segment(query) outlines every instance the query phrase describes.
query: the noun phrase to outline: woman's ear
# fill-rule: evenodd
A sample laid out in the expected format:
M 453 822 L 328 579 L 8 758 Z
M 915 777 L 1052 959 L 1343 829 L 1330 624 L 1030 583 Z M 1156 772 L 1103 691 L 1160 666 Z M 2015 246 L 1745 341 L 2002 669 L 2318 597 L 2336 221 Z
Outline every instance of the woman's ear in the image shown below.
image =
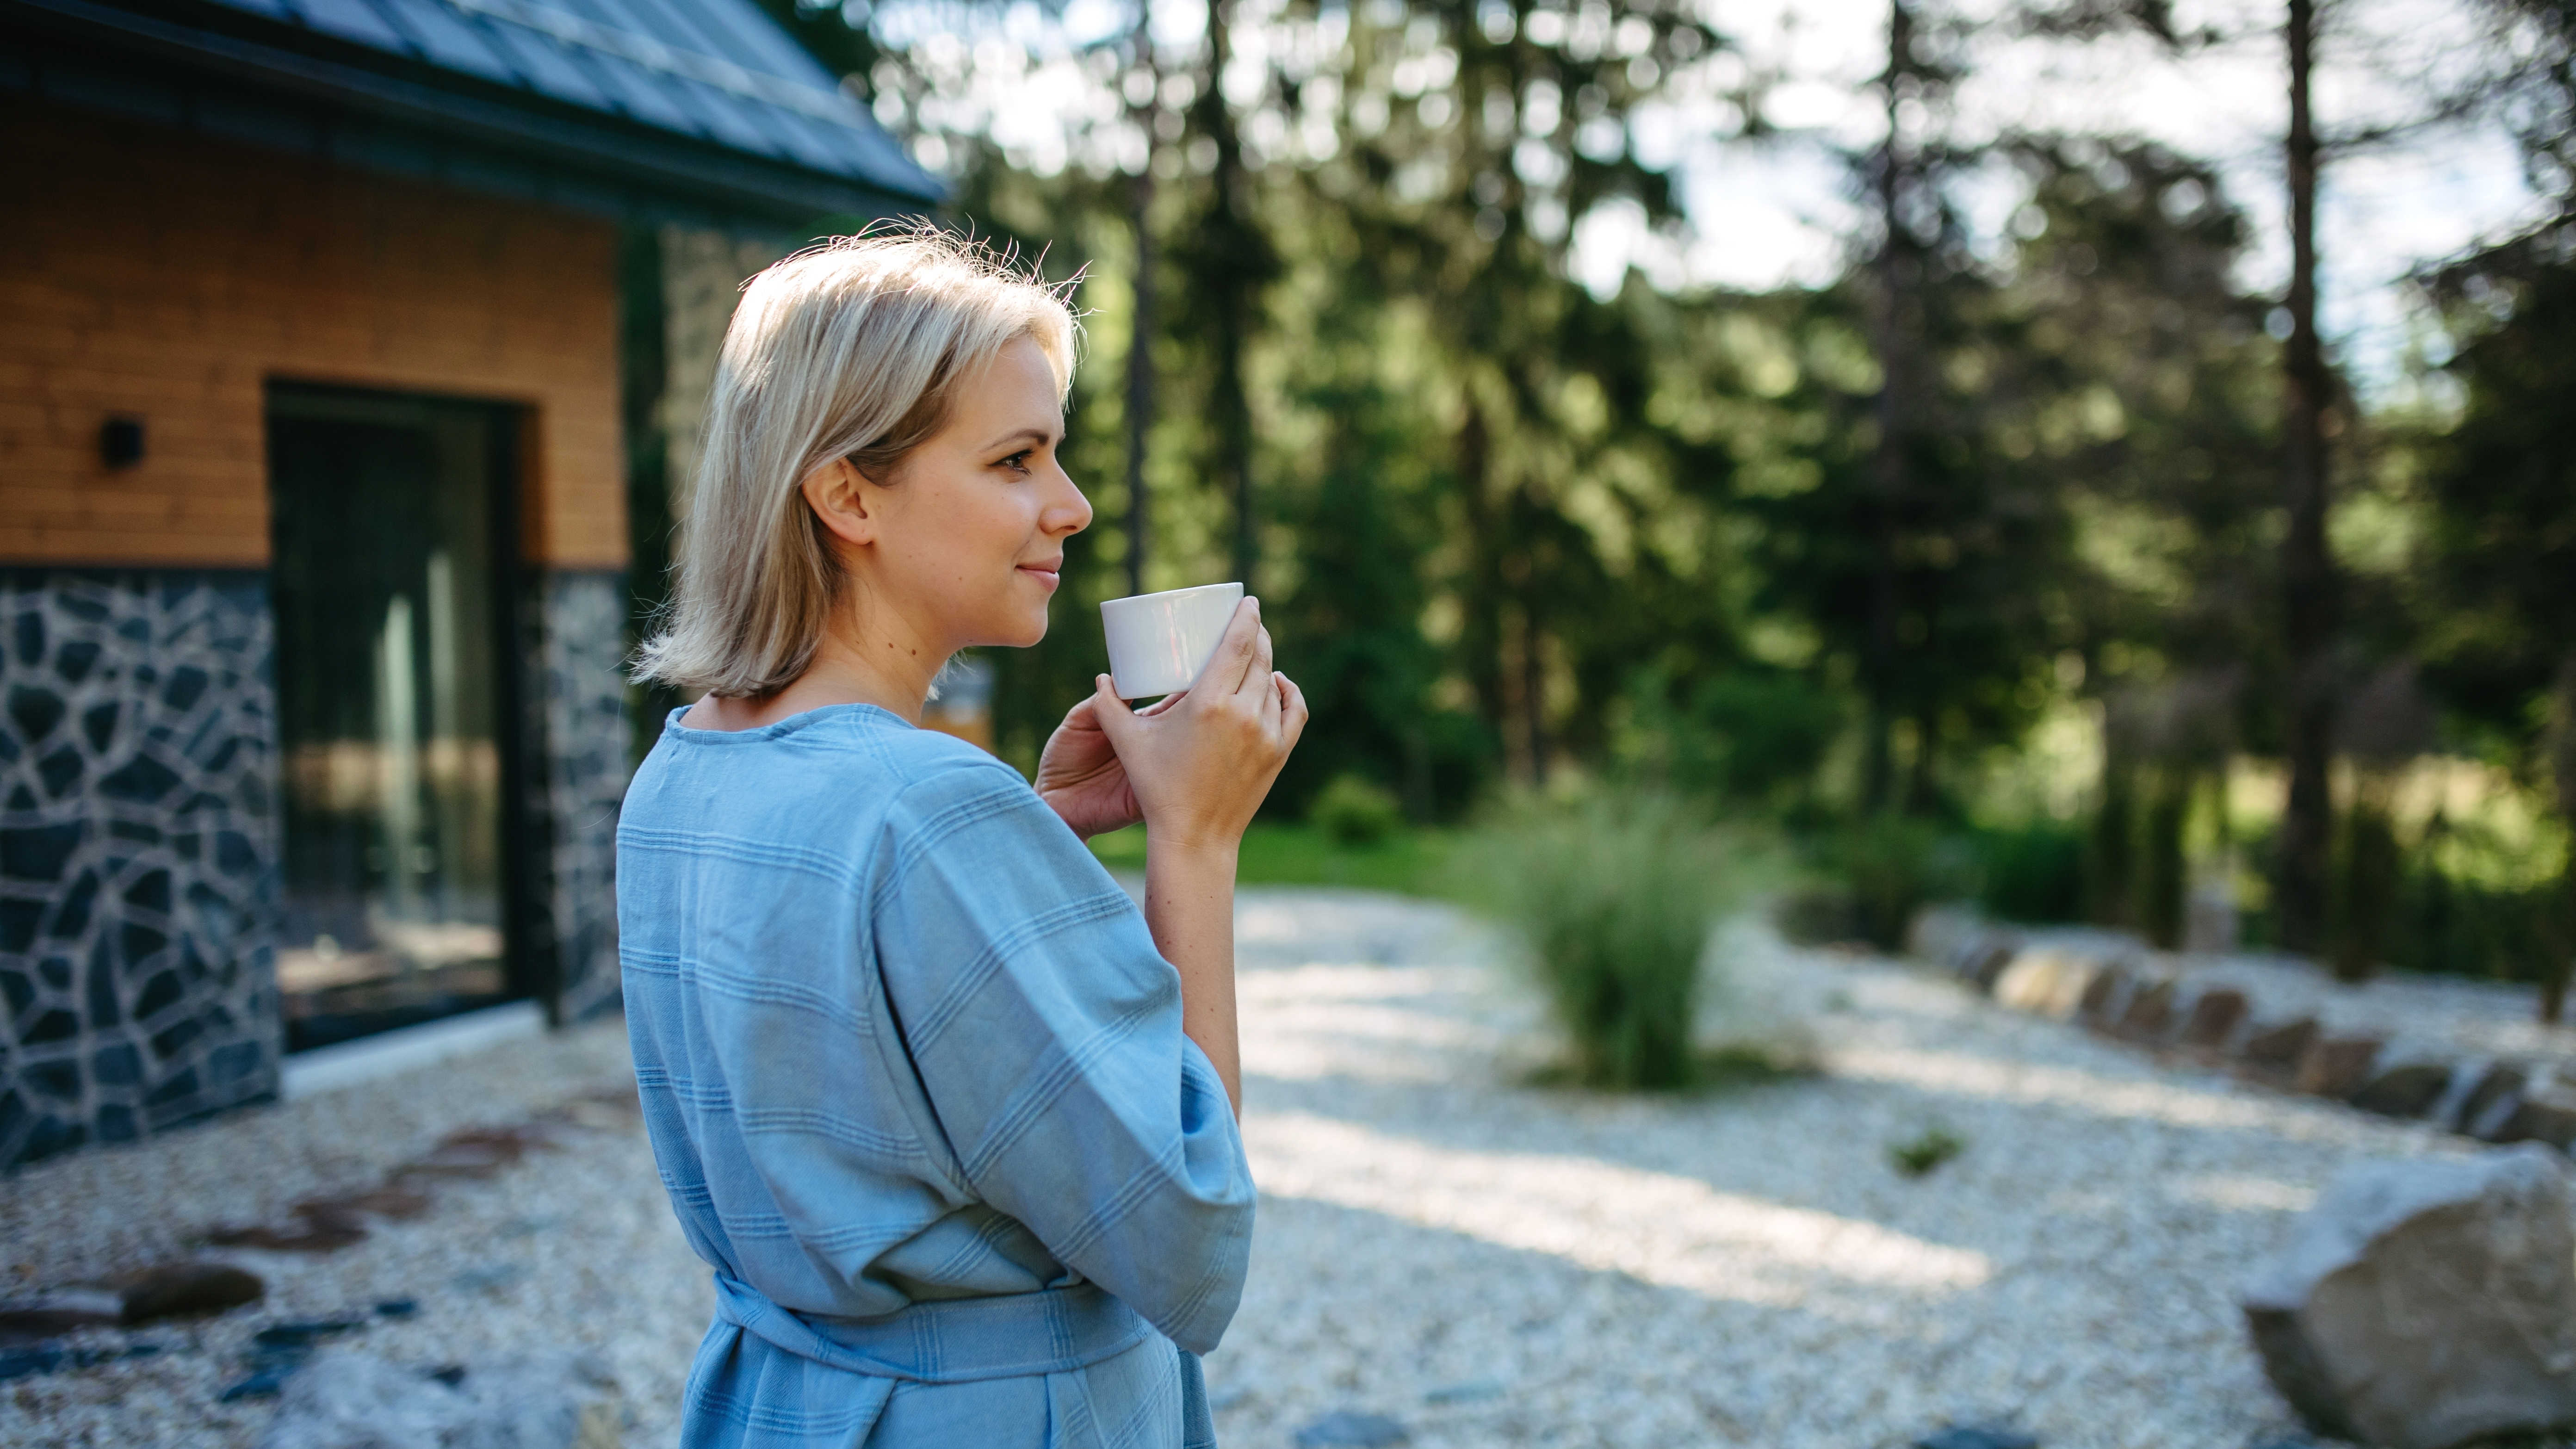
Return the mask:
M 873 544 L 876 534 L 876 520 L 868 507 L 865 492 L 868 481 L 848 459 L 836 459 L 811 470 L 802 481 L 799 489 L 815 515 L 828 530 L 845 542 L 855 545 Z

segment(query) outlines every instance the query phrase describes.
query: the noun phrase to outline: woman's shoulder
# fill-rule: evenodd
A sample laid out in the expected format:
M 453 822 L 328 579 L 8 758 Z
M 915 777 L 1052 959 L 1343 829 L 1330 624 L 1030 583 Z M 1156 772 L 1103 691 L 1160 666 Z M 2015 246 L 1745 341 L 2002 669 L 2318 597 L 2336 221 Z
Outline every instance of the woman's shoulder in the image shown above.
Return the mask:
M 1043 809 L 1019 771 L 965 740 L 917 727 L 872 705 L 828 709 L 755 730 L 724 732 L 688 729 L 675 720 L 632 781 L 623 824 L 718 830 L 792 821 L 798 833 L 813 833 L 826 817 L 865 833 L 879 820 L 914 820 L 959 801 L 982 801 L 989 808 L 1025 803 Z

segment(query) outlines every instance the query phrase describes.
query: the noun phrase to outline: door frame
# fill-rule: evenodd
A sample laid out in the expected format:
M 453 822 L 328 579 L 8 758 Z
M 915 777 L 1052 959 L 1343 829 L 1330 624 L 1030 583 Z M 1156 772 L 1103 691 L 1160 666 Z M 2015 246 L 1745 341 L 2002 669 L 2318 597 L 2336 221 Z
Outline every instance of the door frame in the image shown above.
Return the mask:
M 270 433 L 283 395 L 291 418 L 301 400 L 309 416 L 332 413 L 361 417 L 375 404 L 391 415 L 400 405 L 424 403 L 475 407 L 491 417 L 486 465 L 493 647 L 499 666 L 493 682 L 500 806 L 500 907 L 506 1001 L 530 1000 L 541 1008 L 549 1026 L 559 1024 L 560 967 L 551 909 L 552 822 L 546 801 L 541 573 L 525 558 L 526 516 L 539 422 L 537 407 L 518 400 L 461 394 L 439 389 L 271 373 L 262 380 L 263 485 L 271 511 L 272 580 L 281 562 L 274 555 L 276 493 L 269 473 Z M 418 1023 L 405 1023 L 346 1040 L 356 1043 Z M 279 606 L 272 582 L 269 608 Z

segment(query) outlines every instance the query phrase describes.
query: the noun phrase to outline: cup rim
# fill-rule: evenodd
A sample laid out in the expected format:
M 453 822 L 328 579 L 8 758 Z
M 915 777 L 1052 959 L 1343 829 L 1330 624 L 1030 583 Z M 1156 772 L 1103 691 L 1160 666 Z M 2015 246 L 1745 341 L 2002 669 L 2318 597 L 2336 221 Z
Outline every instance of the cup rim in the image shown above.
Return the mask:
M 1149 593 L 1129 595 L 1102 601 L 1104 610 L 1114 605 L 1142 603 L 1159 600 L 1174 600 L 1186 596 L 1228 590 L 1242 590 L 1240 582 L 1228 581 L 1217 583 Z

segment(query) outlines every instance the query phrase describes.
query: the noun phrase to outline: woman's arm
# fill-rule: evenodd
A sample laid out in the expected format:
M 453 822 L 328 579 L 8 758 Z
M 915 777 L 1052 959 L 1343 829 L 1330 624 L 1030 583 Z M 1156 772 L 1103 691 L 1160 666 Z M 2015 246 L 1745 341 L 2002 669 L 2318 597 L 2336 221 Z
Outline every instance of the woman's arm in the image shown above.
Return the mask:
M 1241 1095 L 1234 984 L 1233 899 L 1239 839 L 1303 731 L 1309 711 L 1297 685 L 1272 669 L 1272 647 L 1255 599 L 1246 598 L 1194 687 L 1170 708 L 1142 714 L 1129 711 L 1105 675 L 1097 683 L 1094 712 L 1123 766 L 1148 828 L 1146 919 L 1158 949 L 1181 975 L 1185 1031 L 1215 1065 L 1239 1114 Z

